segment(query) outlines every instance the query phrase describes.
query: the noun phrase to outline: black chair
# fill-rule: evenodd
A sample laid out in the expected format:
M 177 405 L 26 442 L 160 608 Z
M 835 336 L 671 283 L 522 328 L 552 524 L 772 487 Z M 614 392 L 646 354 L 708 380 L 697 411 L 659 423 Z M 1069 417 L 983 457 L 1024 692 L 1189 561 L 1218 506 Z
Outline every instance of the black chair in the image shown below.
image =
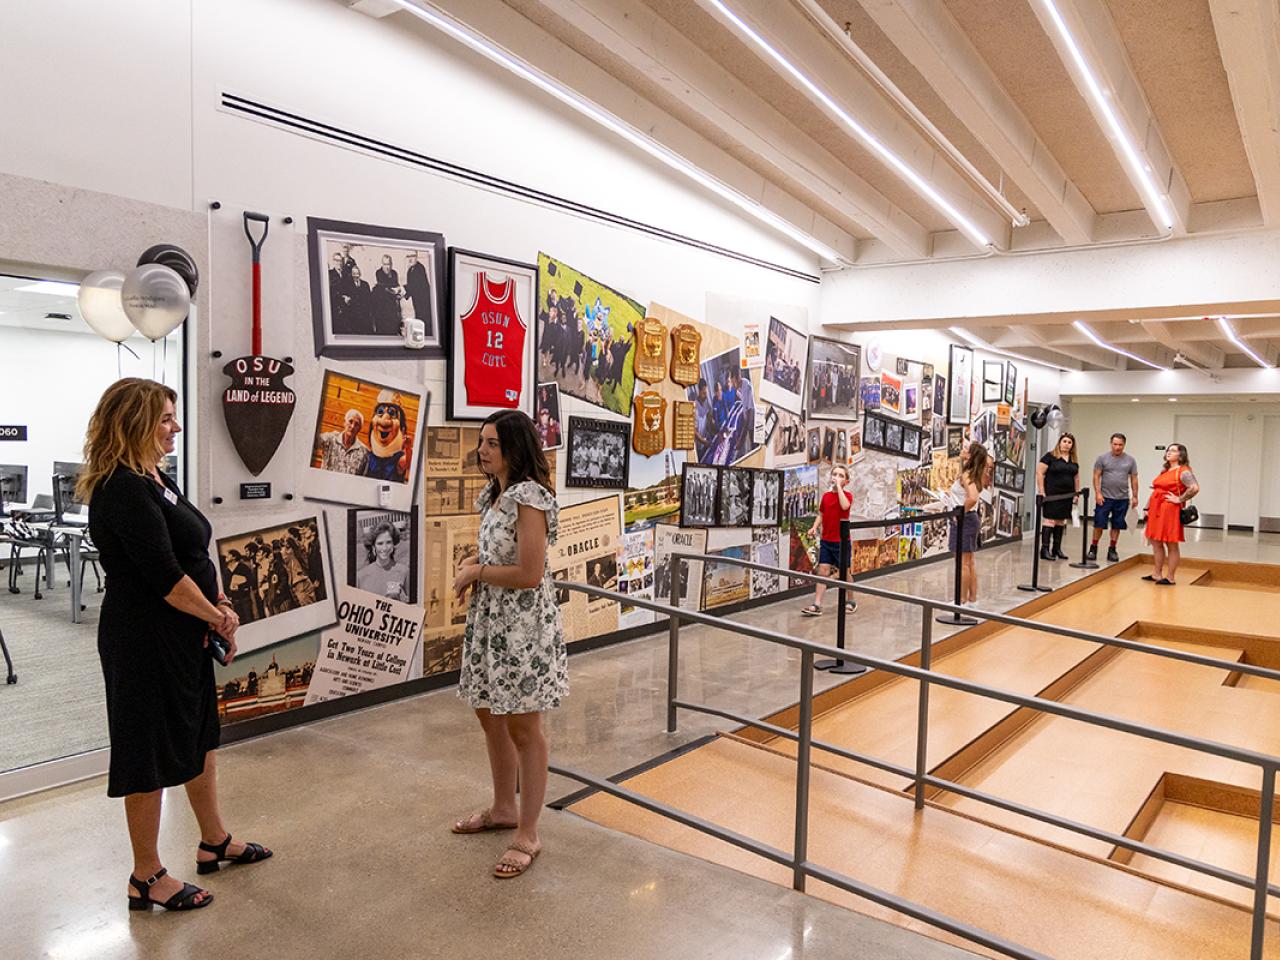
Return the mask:
M 62 525 L 69 526 L 88 526 L 87 518 L 77 513 L 68 513 L 73 506 L 78 506 L 75 496 L 75 487 L 78 477 L 73 474 L 55 474 L 52 479 L 53 501 L 57 522 Z
M 6 683 L 11 685 L 17 683 L 17 677 L 10 654 L 4 639 L 3 631 L 0 629 L 0 654 L 2 654 L 5 661 L 7 670 Z

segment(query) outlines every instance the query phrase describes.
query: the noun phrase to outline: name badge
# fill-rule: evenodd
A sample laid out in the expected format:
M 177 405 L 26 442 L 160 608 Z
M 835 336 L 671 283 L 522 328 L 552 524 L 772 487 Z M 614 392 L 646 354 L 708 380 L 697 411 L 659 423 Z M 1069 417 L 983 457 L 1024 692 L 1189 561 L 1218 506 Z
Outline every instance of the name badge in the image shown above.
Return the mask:
M 178 505 L 178 500 L 177 495 L 167 488 L 163 492 L 164 499 L 173 505 Z

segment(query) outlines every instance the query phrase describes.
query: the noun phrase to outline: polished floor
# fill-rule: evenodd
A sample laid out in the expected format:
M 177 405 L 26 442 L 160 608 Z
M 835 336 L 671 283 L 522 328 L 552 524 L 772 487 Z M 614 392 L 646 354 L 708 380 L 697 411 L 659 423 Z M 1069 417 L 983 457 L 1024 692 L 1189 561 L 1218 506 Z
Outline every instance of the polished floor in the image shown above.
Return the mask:
M 450 818 L 484 804 L 487 779 L 481 736 L 467 712 L 447 690 L 228 747 L 221 752 L 223 804 L 233 831 L 276 847 L 277 857 L 261 866 L 231 869 L 210 879 L 218 902 L 193 916 L 129 915 L 122 901 L 129 860 L 121 804 L 106 798 L 101 778 L 0 805 L 0 867 L 6 956 L 68 958 L 178 957 L 215 950 L 243 957 L 385 956 L 542 957 L 800 958 L 805 957 L 943 958 L 967 955 L 955 948 L 784 888 L 594 825 L 573 814 L 549 811 L 544 818 L 545 853 L 527 876 L 512 882 L 493 881 L 488 872 L 503 846 L 501 837 L 453 837 L 446 828 Z M 665 635 L 573 657 L 573 693 L 549 721 L 554 762 L 600 775 L 611 775 L 726 725 L 712 718 L 685 714 L 677 735 L 665 734 Z M 686 628 L 682 638 L 682 694 L 756 716 L 782 708 L 796 699 L 798 656 L 707 628 Z M 866 600 L 852 622 L 851 645 L 884 656 L 901 656 L 919 643 L 918 615 L 888 601 Z M 1031 548 L 1026 544 L 988 550 L 980 558 L 984 604 L 999 611 L 1021 603 Z M 172 792 L 162 828 L 162 852 L 176 875 L 193 877 L 193 821 L 178 792 Z M 1187 554 L 1280 562 L 1280 539 L 1202 534 Z M 745 613 L 739 618 L 814 639 L 831 639 L 835 618 L 799 618 L 799 602 L 791 601 Z M 875 584 L 945 600 L 951 571 L 937 564 L 876 579 Z M 1081 572 L 1054 564 L 1045 581 L 1065 582 Z M 45 643 L 72 628 L 49 615 Z M 5 738 L 39 732 L 10 724 L 5 710 Z M 551 796 L 567 793 L 577 785 L 553 778 Z M 11 636 L 7 597 L 0 614 Z M 818 690 L 840 681 L 823 673 Z

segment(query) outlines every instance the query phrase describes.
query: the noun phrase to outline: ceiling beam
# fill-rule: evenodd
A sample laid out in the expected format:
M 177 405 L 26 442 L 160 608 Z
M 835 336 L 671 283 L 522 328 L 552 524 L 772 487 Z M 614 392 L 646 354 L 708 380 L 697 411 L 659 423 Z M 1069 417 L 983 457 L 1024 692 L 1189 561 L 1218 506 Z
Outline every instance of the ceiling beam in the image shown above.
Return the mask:
M 1128 56 L 1123 40 L 1103 0 L 1027 0 L 1115 153 L 1125 174 L 1129 177 L 1158 231 L 1166 232 L 1166 213 L 1173 233 L 1181 236 L 1189 230 L 1191 195 L 1165 140 Z M 1133 155 L 1107 119 L 1105 108 L 1100 105 L 1091 90 L 1088 75 L 1082 71 L 1053 17 L 1056 9 L 1120 126 L 1127 132 Z M 1133 164 L 1146 168 L 1160 197 L 1153 198 Z
M 689 177 L 695 184 L 702 178 L 711 180 L 758 206 L 793 230 L 817 240 L 849 263 L 856 262 L 857 242 L 855 237 L 726 152 L 637 93 L 573 49 L 499 0 L 415 0 L 420 6 L 437 10 L 485 39 L 489 43 L 589 104 L 590 108 L 693 168 L 697 176 Z M 704 181 L 699 188 L 718 196 Z
M 925 78 L 959 120 L 965 124 L 1004 171 L 1018 185 L 1063 240 L 1071 246 L 1092 242 L 1096 215 L 1086 198 L 1069 178 L 945 5 L 935 0 L 861 0 L 863 8 Z
M 824 200 L 832 209 L 875 236 L 904 258 L 917 259 L 929 256 L 931 248 L 928 231 L 780 113 L 649 8 L 628 0 L 535 0 L 543 8 L 573 25 L 678 101 L 702 121 L 711 124 L 739 146 Z
M 974 228 L 990 245 L 1002 250 L 1009 248 L 1011 226 L 929 141 L 910 125 L 865 74 L 792 4 L 775 0 L 696 0 L 700 6 L 735 34 L 751 52 L 822 111 L 851 139 L 951 221 L 975 246 L 984 247 L 970 232 Z M 732 18 L 738 17 L 812 83 L 819 93 L 747 38 Z M 910 171 L 909 175 L 850 128 L 842 113 L 849 116 Z M 951 212 L 912 180 L 912 174 L 931 188 L 952 208 Z
M 1031 341 L 1048 352 L 1069 358 L 1081 363 L 1107 370 L 1125 370 L 1129 361 L 1122 356 L 1089 343 L 1064 345 L 1056 342 L 1043 332 L 1032 327 L 1028 327 L 1024 330 Z
M 1265 224 L 1269 227 L 1280 227 L 1280 13 L 1274 0 L 1209 0 L 1215 31 L 1227 76 L 1238 123 L 1257 189 L 1258 198 Z
M 1225 352 L 1210 342 L 1185 340 L 1179 336 L 1181 325 L 1158 321 L 1141 321 L 1139 326 L 1160 344 L 1176 353 L 1180 353 L 1199 366 L 1211 369 L 1221 369 L 1225 362 Z

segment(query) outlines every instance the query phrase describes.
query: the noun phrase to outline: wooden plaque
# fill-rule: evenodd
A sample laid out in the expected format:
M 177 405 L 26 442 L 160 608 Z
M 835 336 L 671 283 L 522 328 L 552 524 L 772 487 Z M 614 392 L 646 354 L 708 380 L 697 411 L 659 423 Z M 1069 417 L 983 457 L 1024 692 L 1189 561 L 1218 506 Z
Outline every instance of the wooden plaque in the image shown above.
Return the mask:
M 690 324 L 681 324 L 672 330 L 673 350 L 671 369 L 671 380 L 686 386 L 695 385 L 700 378 L 700 346 L 702 335 Z
M 644 456 L 652 456 L 662 451 L 665 447 L 665 414 L 667 402 L 661 395 L 654 391 L 646 391 L 635 397 L 634 408 L 633 449 Z
M 694 403 L 685 401 L 675 401 L 673 407 L 673 432 L 672 449 L 691 450 L 695 448 L 696 428 L 696 415 Z
M 661 322 L 653 318 L 646 318 L 637 326 L 635 334 L 637 345 L 634 357 L 634 368 L 636 377 L 648 383 L 658 383 L 666 377 L 666 328 Z

